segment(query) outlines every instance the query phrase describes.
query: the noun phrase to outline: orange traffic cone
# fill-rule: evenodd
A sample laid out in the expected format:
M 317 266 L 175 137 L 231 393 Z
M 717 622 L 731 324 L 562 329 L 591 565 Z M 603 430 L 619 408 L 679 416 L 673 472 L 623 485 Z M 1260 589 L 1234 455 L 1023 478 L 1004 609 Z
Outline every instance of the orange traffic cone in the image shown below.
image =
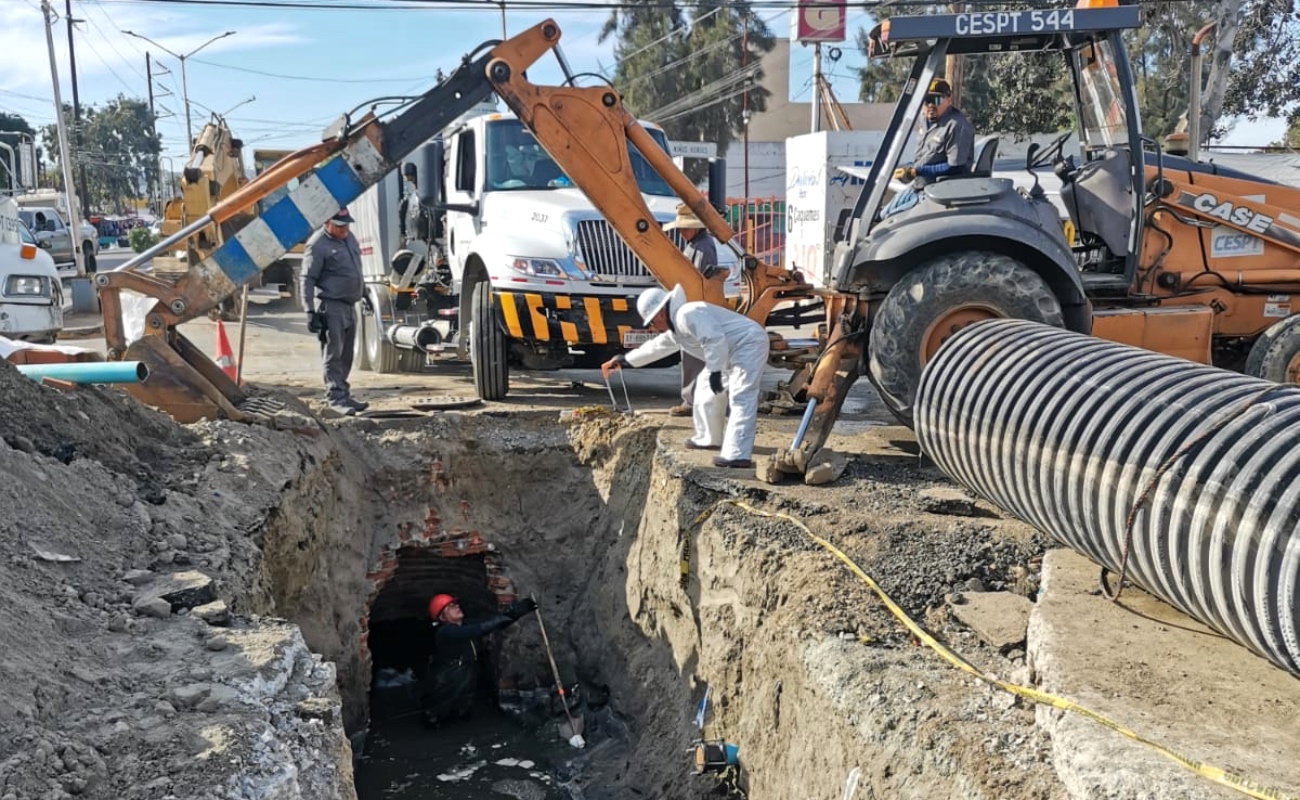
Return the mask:
M 231 347 L 222 321 L 218 319 L 216 323 L 216 364 L 222 368 L 232 381 L 237 381 L 237 371 Z

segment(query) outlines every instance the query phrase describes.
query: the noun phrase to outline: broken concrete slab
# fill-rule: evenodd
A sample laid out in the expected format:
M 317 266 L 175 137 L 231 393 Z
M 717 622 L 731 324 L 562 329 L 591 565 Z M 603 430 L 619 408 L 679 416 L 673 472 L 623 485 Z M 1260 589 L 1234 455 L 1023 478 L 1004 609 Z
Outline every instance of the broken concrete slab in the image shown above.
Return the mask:
M 1004 654 L 1025 643 L 1028 623 L 1034 604 L 1025 597 L 1008 592 L 966 592 L 961 595 L 962 603 L 948 605 L 955 618 L 971 630 L 983 641 Z
M 1028 662 L 1043 690 L 1069 698 L 1170 749 L 1292 796 L 1300 794 L 1300 770 L 1293 755 L 1300 750 L 1300 695 L 1295 678 L 1139 589 L 1127 588 L 1117 604 L 1096 594 L 1098 567 L 1070 550 L 1053 550 L 1043 559 L 1041 591 L 1029 623 Z M 1072 797 L 1143 798 L 1147 800 L 1196 800 L 1242 796 L 1196 775 L 1149 748 L 1076 714 L 1038 705 L 1036 722 L 1051 735 L 1055 768 Z
M 161 576 L 142 590 L 137 602 L 160 598 L 170 603 L 172 611 L 177 611 L 207 604 L 216 600 L 216 593 L 212 578 L 200 572 L 192 570 Z
M 229 624 L 230 614 L 227 604 L 222 600 L 215 600 L 213 602 L 193 607 L 191 613 L 196 617 L 213 626 L 225 626 Z

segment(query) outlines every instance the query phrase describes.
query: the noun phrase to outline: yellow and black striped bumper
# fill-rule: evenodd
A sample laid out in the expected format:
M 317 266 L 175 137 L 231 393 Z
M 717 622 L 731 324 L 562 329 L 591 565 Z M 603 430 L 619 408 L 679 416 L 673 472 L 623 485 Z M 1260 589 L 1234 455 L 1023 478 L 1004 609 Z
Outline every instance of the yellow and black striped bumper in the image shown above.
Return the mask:
M 580 344 L 621 345 L 625 331 L 642 328 L 632 300 L 625 297 L 557 295 L 540 293 L 496 292 L 497 304 L 506 330 L 511 338 Z

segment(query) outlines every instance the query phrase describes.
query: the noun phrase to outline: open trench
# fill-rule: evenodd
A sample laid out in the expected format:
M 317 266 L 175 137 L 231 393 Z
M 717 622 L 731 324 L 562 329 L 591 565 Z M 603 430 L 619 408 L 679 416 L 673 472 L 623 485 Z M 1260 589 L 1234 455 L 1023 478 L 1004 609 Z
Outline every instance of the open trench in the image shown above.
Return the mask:
M 553 682 L 537 625 L 529 617 L 488 642 L 478 720 L 500 716 L 497 705 L 521 711 L 492 730 L 463 733 L 475 743 L 434 765 L 416 757 L 395 773 L 402 780 L 368 796 L 469 797 L 497 794 L 420 794 L 463 765 L 503 796 L 613 798 L 908 796 L 1045 797 L 1060 793 L 1043 740 L 1033 730 L 1032 711 L 1011 707 L 952 672 L 936 674 L 860 585 L 832 569 L 822 551 L 788 525 L 715 504 L 725 497 L 765 500 L 767 492 L 702 474 L 660 444 L 659 430 L 598 414 L 556 423 L 554 414 L 445 415 L 431 421 L 336 427 L 325 457 L 287 489 L 266 530 L 258 577 L 238 603 L 245 611 L 287 618 L 300 626 L 308 646 L 336 664 L 345 728 L 357 754 L 380 748 L 401 760 L 422 749 L 458 750 L 455 731 L 421 731 L 411 686 L 428 654 L 427 600 L 436 591 L 456 594 L 471 617 L 517 597 L 536 596 L 563 681 L 580 685 L 588 748 L 574 751 L 555 733 L 563 709 L 546 700 Z M 474 769 L 511 730 L 522 731 L 528 766 L 513 783 Z M 696 776 L 690 749 L 700 738 L 738 743 L 740 768 L 715 776 Z M 358 760 L 357 787 L 365 800 L 372 764 Z M 703 732 L 694 719 L 707 685 L 712 691 Z

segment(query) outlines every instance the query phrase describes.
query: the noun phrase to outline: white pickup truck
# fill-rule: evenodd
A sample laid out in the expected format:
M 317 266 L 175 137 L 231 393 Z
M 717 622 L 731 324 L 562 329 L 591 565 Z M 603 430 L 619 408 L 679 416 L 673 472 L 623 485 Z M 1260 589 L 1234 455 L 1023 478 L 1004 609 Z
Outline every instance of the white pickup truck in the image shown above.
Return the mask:
M 52 257 L 38 246 L 36 239 L 21 221 L 16 203 L 10 198 L 0 197 L 0 336 L 10 339 L 38 342 L 54 342 L 63 327 L 63 296 L 61 282 Z

